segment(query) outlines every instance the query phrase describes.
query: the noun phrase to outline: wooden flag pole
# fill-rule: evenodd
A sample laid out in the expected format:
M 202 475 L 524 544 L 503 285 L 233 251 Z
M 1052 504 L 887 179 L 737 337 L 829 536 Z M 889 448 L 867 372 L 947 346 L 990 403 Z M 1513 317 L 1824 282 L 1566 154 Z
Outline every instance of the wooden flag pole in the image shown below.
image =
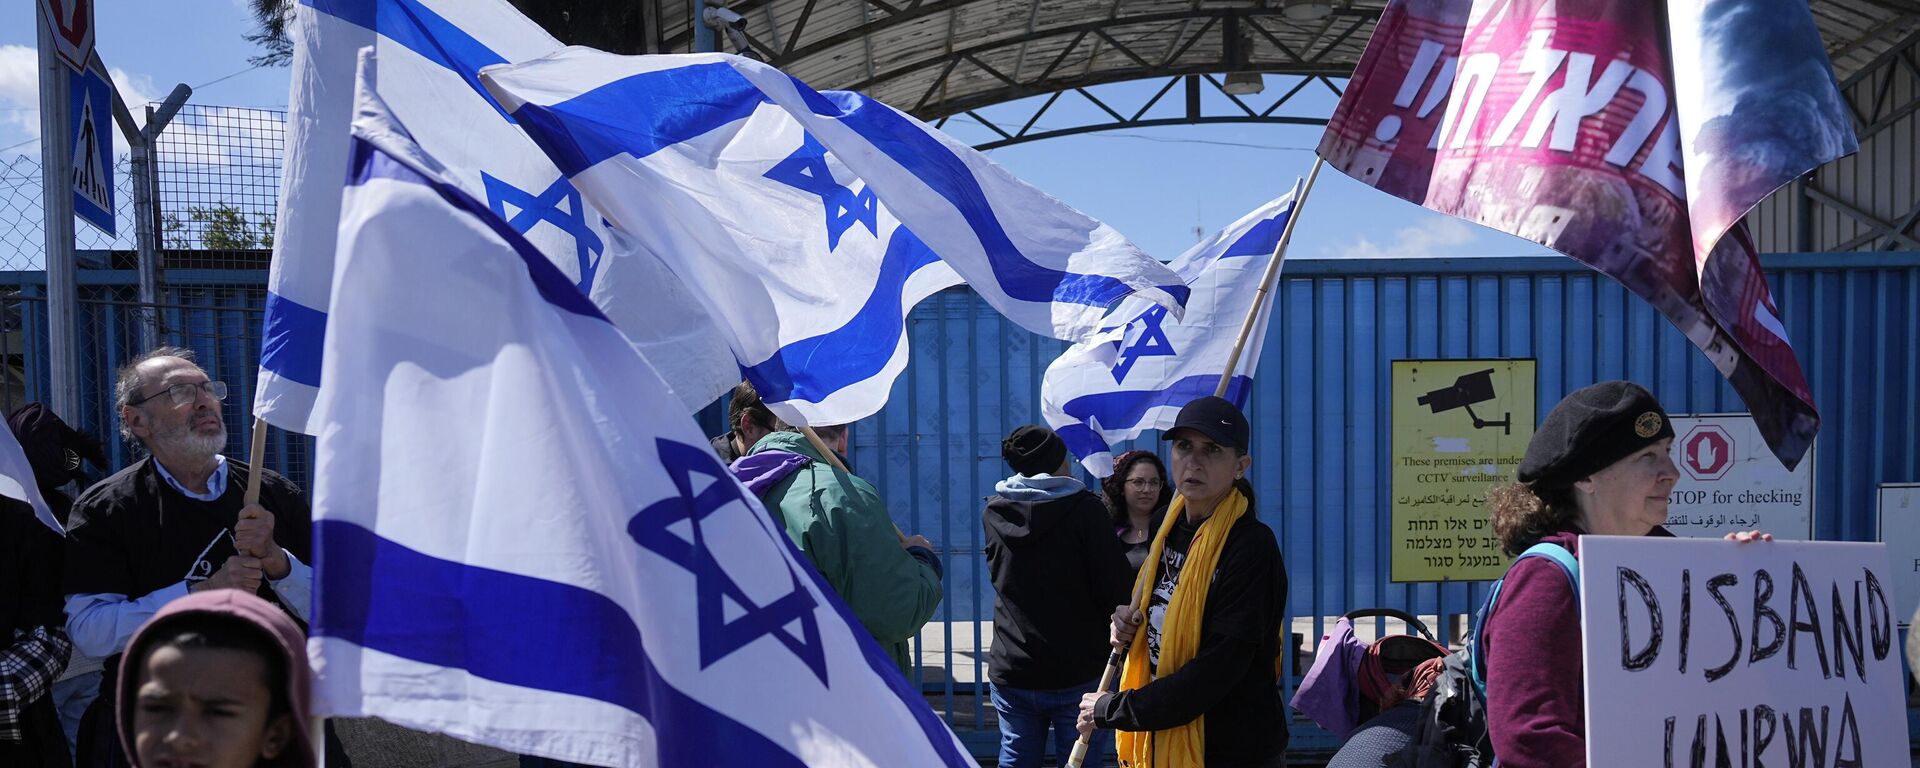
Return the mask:
M 800 430 L 814 448 L 836 469 L 851 474 L 839 457 L 825 444 L 823 440 L 811 426 L 801 426 Z
M 1323 159 L 1317 156 L 1299 196 L 1294 202 L 1272 258 L 1263 274 L 1253 303 L 1242 325 L 1220 381 L 1214 396 L 1224 397 L 1246 343 L 1258 318 L 1260 310 L 1278 273 L 1286 250 L 1307 198 L 1324 163 Z M 1112 650 L 1096 693 L 1106 693 L 1112 690 L 1126 656 L 1126 648 Z M 1089 747 L 1091 733 L 1080 735 L 1065 766 L 1069 768 L 1082 768 Z M 1129 605 L 1130 610 L 1137 612 L 1142 609 L 1146 594 L 1141 584 L 1135 584 Z
M 798 428 L 809 442 L 834 468 L 851 475 L 851 473 L 834 451 L 827 446 L 823 440 L 811 426 L 802 426 Z M 896 524 L 895 529 L 897 537 L 904 543 L 906 539 L 905 535 Z
M 1295 200 L 1272 259 L 1264 272 L 1258 287 L 1255 298 L 1243 322 L 1215 393 L 1216 397 L 1225 397 L 1243 351 L 1278 273 L 1291 237 L 1300 218 L 1307 198 L 1324 163 L 1324 159 L 1317 156 L 1299 197 Z
M 247 484 L 244 497 L 244 505 L 249 506 L 259 503 L 266 439 L 268 427 L 264 420 L 256 416 L 253 421 L 249 459 L 249 468 Z
M 1097 693 L 1110 692 L 1116 683 L 1126 656 L 1127 648 L 1124 646 L 1111 651 L 1108 662 L 1100 681 Z M 1068 760 L 1063 764 L 1071 768 L 1081 768 L 1090 746 L 1091 732 L 1080 734 Z M 1130 610 L 1135 612 L 1140 611 L 1144 603 L 1147 589 L 1143 589 L 1144 584 L 1137 581 L 1133 587 L 1129 603 Z

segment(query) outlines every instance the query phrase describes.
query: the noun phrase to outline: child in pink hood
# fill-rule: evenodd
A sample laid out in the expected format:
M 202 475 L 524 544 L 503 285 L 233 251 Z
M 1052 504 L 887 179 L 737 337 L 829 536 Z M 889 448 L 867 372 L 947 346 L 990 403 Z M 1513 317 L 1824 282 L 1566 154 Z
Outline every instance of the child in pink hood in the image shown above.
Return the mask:
M 303 634 L 282 609 L 254 595 L 231 589 L 215 589 L 192 594 L 167 604 L 132 636 L 119 675 L 117 718 L 121 741 L 135 768 L 241 768 L 268 766 L 276 768 L 310 768 L 315 765 L 314 749 L 305 728 L 311 684 Z

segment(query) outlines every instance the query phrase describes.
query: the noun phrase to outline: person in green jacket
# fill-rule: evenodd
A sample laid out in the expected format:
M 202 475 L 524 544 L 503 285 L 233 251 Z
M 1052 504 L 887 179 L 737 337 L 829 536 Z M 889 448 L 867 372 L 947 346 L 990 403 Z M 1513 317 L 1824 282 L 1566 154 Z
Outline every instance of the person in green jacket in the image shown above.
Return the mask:
M 780 430 L 764 437 L 732 466 L 734 473 L 762 500 L 797 546 L 905 674 L 911 671 L 908 643 L 932 617 L 942 597 L 942 568 L 930 542 L 922 536 L 902 536 L 894 525 L 876 489 L 865 480 L 834 468 L 800 433 Z M 816 427 L 816 431 L 836 452 L 845 453 L 846 427 Z

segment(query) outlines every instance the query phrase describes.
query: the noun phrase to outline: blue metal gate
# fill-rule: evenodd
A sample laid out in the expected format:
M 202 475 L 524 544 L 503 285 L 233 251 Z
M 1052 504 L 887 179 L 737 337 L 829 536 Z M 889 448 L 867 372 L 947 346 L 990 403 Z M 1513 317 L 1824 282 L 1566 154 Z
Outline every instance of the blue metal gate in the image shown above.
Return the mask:
M 1395 584 L 1388 579 L 1390 361 L 1397 359 L 1534 358 L 1538 361 L 1538 419 L 1573 388 L 1619 377 L 1646 384 L 1675 413 L 1743 412 L 1745 408 L 1716 370 L 1671 324 L 1616 283 L 1566 258 L 1288 262 L 1283 272 L 1250 406 L 1258 514 L 1278 535 L 1292 578 L 1288 612 L 1298 619 L 1289 693 L 1327 621 L 1355 607 L 1384 606 L 1440 617 L 1470 613 L 1484 597 L 1485 583 Z M 993 596 L 984 568 L 980 502 L 1006 472 L 997 443 L 1013 426 L 1038 421 L 1040 376 L 1065 344 L 1034 336 L 1005 321 L 965 289 L 953 289 L 925 302 L 911 314 L 911 362 L 883 412 L 855 426 L 853 469 L 877 484 L 902 529 L 934 539 L 947 558 L 946 598 L 919 646 L 923 689 L 979 754 L 990 754 L 995 735 L 984 680 Z M 1920 253 L 1770 255 L 1762 261 L 1823 415 L 1815 472 L 1816 537 L 1831 540 L 1871 540 L 1875 535 L 1874 489 L 1881 483 L 1920 479 Z M 1295 744 L 1300 750 L 1331 749 L 1330 735 L 1297 723 Z M 1155 448 L 1151 434 L 1136 447 Z
M 1292 578 L 1289 612 L 1299 619 L 1289 692 L 1327 619 L 1356 607 L 1387 606 L 1440 617 L 1469 613 L 1483 596 L 1484 583 L 1394 584 L 1387 577 L 1389 363 L 1395 359 L 1530 357 L 1538 360 L 1538 418 L 1568 391 L 1601 379 L 1626 378 L 1648 385 L 1674 413 L 1744 411 L 1725 381 L 1669 323 L 1614 282 L 1564 258 L 1461 260 L 1295 261 L 1285 267 L 1249 410 L 1255 426 L 1253 481 L 1261 503 L 1257 513 L 1278 535 Z M 1041 374 L 1065 344 L 1013 327 L 963 287 L 938 294 L 915 309 L 910 320 L 912 358 L 884 411 L 854 427 L 853 467 L 880 489 L 900 527 L 933 538 L 946 560 L 945 600 L 918 645 L 922 689 L 978 754 L 991 754 L 997 737 L 984 681 L 994 595 L 985 573 L 979 513 L 993 483 L 1005 475 L 997 443 L 1013 426 L 1038 421 Z M 1814 510 L 1818 539 L 1871 540 L 1875 534 L 1874 490 L 1880 483 L 1920 481 L 1920 253 L 1771 255 L 1762 260 L 1820 407 Z M 257 360 L 265 274 L 258 270 L 175 271 L 166 275 L 165 340 L 197 349 L 210 373 L 234 386 L 227 414 L 231 452 L 243 452 Z M 76 425 L 113 443 L 112 376 L 139 343 L 133 272 L 82 271 L 82 412 Z M 0 338 L 0 406 L 9 409 L 46 392 L 44 277 L 38 272 L 0 273 L 5 332 Z M 274 431 L 267 463 L 304 484 L 310 476 L 310 438 Z M 1296 723 L 1297 750 L 1334 747 L 1327 733 Z M 110 453 L 116 469 L 131 458 L 122 444 Z M 719 409 L 708 408 L 701 421 L 718 432 Z

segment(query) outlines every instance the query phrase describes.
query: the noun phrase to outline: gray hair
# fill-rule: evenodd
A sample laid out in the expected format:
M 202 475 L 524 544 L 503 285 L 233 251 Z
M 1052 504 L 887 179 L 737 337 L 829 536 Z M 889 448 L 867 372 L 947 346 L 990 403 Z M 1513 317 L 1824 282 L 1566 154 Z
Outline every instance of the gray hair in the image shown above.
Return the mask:
M 138 370 L 143 363 L 160 357 L 172 357 L 181 359 L 191 364 L 196 360 L 193 350 L 178 346 L 164 345 L 139 355 L 117 369 L 114 396 L 115 414 L 119 413 L 122 408 L 128 407 L 147 383 Z M 140 445 L 139 441 L 122 419 L 118 429 L 120 436 L 131 444 Z

